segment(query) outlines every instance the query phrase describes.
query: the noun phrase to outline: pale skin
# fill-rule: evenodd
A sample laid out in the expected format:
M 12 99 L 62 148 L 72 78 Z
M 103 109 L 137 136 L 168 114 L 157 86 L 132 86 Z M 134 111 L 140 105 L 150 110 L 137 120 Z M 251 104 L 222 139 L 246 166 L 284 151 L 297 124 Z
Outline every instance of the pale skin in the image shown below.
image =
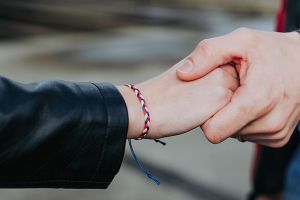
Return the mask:
M 232 96 L 231 100 L 226 106 L 221 109 L 202 126 L 203 131 L 210 142 L 215 144 L 221 142 L 230 137 L 241 135 L 244 140 L 271 147 L 283 147 L 289 140 L 300 119 L 300 34 L 296 32 L 287 33 L 265 32 L 242 28 L 223 36 L 209 39 L 202 41 L 190 55 L 186 58 L 186 63 L 181 66 L 177 71 L 177 75 L 181 80 L 188 81 L 193 81 L 206 76 L 213 70 L 227 63 L 234 63 L 238 72 L 239 80 L 239 86 Z
M 229 102 L 233 93 L 238 86 L 237 76 L 235 70 L 232 66 L 227 65 L 213 71 L 201 79 L 191 82 L 186 82 L 179 80 L 176 76 L 176 69 L 182 65 L 182 62 L 180 62 L 167 71 L 160 75 L 142 83 L 136 85 L 140 90 L 145 98 L 148 106 L 151 118 L 150 129 L 147 138 L 157 139 L 159 138 L 177 135 L 181 134 L 198 127 L 206 121 Z M 134 92 L 126 86 L 117 86 L 127 105 L 129 119 L 128 138 L 136 138 L 142 134 L 144 123 L 144 117 L 141 106 Z

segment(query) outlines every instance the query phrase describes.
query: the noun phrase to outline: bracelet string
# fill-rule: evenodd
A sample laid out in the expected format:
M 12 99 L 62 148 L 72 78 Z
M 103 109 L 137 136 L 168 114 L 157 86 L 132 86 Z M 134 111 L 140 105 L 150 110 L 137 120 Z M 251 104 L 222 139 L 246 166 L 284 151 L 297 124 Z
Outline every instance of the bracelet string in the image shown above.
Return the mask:
M 139 160 L 136 155 L 131 142 L 131 139 L 128 139 L 130 150 L 132 155 L 134 159 L 134 160 L 140 169 L 145 175 L 147 177 L 153 181 L 158 185 L 160 185 L 160 180 L 156 178 L 150 173 L 147 171 L 143 165 Z
M 149 131 L 150 120 L 151 122 L 149 111 L 147 106 L 146 101 L 144 97 L 141 93 L 139 89 L 133 84 L 125 85 L 128 87 L 135 93 L 142 107 L 142 108 L 144 115 L 145 120 L 144 124 L 144 128 L 142 134 L 135 140 L 140 140 L 144 139 L 147 135 Z
M 142 133 L 138 138 L 137 136 L 136 140 L 140 140 L 144 139 L 147 135 L 149 131 L 150 127 L 150 114 L 147 106 L 146 101 L 144 97 L 141 93 L 139 89 L 134 85 L 132 84 L 130 84 L 125 86 L 129 87 L 134 93 L 135 93 L 142 107 L 142 108 L 144 115 L 145 120 L 144 124 L 144 128 Z M 131 153 L 134 159 L 134 160 L 140 169 L 145 175 L 147 177 L 153 181 L 158 185 L 160 185 L 160 181 L 147 171 L 143 165 L 139 160 L 133 148 L 133 146 L 130 138 L 128 141 Z M 157 139 L 154 139 L 154 141 L 163 145 L 166 145 L 166 143 Z

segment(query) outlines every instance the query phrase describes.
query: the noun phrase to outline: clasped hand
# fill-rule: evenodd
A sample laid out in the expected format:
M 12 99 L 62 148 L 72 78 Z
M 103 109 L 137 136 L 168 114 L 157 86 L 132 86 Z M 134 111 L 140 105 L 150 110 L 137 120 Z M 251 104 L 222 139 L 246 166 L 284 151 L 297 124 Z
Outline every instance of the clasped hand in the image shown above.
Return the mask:
M 208 139 L 213 143 L 219 143 L 230 137 L 238 135 L 245 140 L 271 147 L 282 147 L 288 142 L 299 121 L 300 113 L 300 58 L 299 54 L 300 46 L 300 35 L 296 32 L 287 33 L 265 32 L 241 28 L 227 35 L 202 41 L 197 47 L 188 57 L 186 62 L 191 64 L 192 67 L 186 68 L 184 64 L 176 73 L 181 80 L 188 81 L 194 80 L 203 77 L 211 71 L 229 62 L 234 64 L 238 72 L 239 82 L 239 86 L 232 96 L 230 102 L 220 110 L 202 126 L 203 131 Z
M 272 147 L 281 147 L 287 143 L 299 121 L 300 113 L 300 55 L 300 34 L 295 32 L 287 33 L 264 32 L 241 28 L 227 35 L 202 41 L 189 56 L 164 73 L 152 79 L 138 85 L 148 101 L 148 105 L 152 118 L 149 138 L 158 138 L 180 134 L 200 126 L 208 140 L 214 144 L 219 143 L 230 137 L 241 136 L 244 140 Z M 143 129 L 143 116 L 136 99 L 127 89 L 121 88 L 121 93 L 127 93 L 126 103 L 129 108 L 129 123 L 128 138 L 137 138 Z

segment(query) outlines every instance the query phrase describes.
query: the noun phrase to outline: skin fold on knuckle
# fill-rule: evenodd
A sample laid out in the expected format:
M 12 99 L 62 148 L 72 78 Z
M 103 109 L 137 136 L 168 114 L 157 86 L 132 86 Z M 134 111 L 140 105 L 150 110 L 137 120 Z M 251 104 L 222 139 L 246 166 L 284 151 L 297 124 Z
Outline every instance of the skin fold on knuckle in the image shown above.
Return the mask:
M 221 86 L 223 86 L 233 91 L 236 91 L 238 89 L 239 85 L 239 81 L 235 78 L 232 76 L 227 74 L 227 72 L 224 72 L 225 74 L 222 81 L 221 82 Z
M 266 133 L 261 133 L 261 132 L 258 134 L 254 133 L 256 134 L 249 134 L 244 136 L 245 140 L 281 140 L 285 139 L 286 135 L 285 131 L 283 130 L 280 131 L 271 133 L 264 132 Z
M 252 30 L 249 28 L 245 27 L 241 27 L 239 28 L 238 28 L 232 32 L 232 33 L 244 36 L 252 33 Z
M 227 74 L 231 76 L 237 80 L 238 80 L 238 75 L 236 69 L 231 65 L 228 64 L 224 65 L 220 68 L 226 72 L 226 74 Z
M 254 105 L 251 101 L 243 99 L 239 102 L 239 105 L 237 107 L 238 112 L 240 113 L 244 113 L 248 115 L 249 117 L 247 118 L 251 118 L 250 117 L 253 118 L 252 116 L 256 109 L 255 104 Z
M 287 132 L 287 130 L 284 130 L 277 134 L 283 135 L 283 137 L 277 138 L 264 138 L 258 139 L 254 139 L 250 142 L 261 144 L 265 146 L 267 146 L 273 148 L 280 148 L 284 146 L 288 143 L 289 139 Z
M 240 27 L 242 28 L 239 28 L 235 30 L 231 33 L 232 35 L 233 36 L 237 38 L 243 38 L 243 41 L 248 42 L 250 44 L 256 41 L 256 37 L 257 35 L 255 31 L 251 29 L 244 27 Z
M 198 43 L 198 44 L 195 50 L 195 54 L 198 56 L 202 55 L 201 56 L 202 58 L 206 58 L 206 59 L 210 58 L 214 58 L 214 56 L 215 52 L 214 54 L 215 49 L 214 45 L 213 38 L 211 39 L 205 39 Z
M 281 120 L 285 122 L 284 123 L 276 122 L 274 123 L 283 124 L 285 125 L 277 125 L 277 127 L 273 127 L 274 130 L 278 130 L 276 133 L 275 131 L 271 133 L 261 134 L 259 136 L 251 135 L 245 136 L 246 141 L 247 140 L 249 139 L 249 140 L 254 142 L 259 140 L 263 140 L 269 144 L 268 146 L 275 148 L 284 146 L 289 140 L 290 136 L 292 135 L 296 125 L 290 126 L 288 120 Z
M 280 135 L 278 135 L 278 133 L 282 132 L 285 128 L 287 123 L 287 120 L 283 119 L 274 119 L 267 122 L 267 124 L 265 126 L 266 131 L 265 132 L 272 134 L 276 134 L 276 132 L 279 137 Z M 279 139 L 281 138 L 277 138 Z
M 229 88 L 222 86 L 216 86 L 214 89 L 213 94 L 213 98 L 219 106 L 220 108 L 218 109 L 220 109 L 229 102 L 233 94 L 233 93 Z
M 245 135 L 260 134 L 264 135 L 262 136 L 260 135 L 259 137 L 265 137 L 273 139 L 280 139 L 280 136 L 282 135 L 276 135 L 280 132 L 286 128 L 287 124 L 287 119 L 283 118 L 276 118 L 271 116 L 269 119 L 260 119 L 260 118 L 254 121 L 249 125 L 243 128 L 240 132 L 240 134 Z M 274 113 L 270 113 L 273 115 L 274 115 Z
M 220 68 L 217 68 L 215 69 L 211 72 L 210 73 L 208 76 L 210 77 L 211 81 L 211 83 L 217 86 L 221 87 L 225 87 L 229 85 L 230 85 L 231 81 L 230 82 L 231 78 L 230 75 L 227 74 L 227 72 Z

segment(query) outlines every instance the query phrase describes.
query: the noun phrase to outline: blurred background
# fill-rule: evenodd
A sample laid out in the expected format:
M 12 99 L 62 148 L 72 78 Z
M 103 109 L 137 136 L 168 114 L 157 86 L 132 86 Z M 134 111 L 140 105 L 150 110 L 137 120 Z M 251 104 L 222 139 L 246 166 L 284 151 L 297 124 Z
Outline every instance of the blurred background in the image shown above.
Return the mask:
M 31 82 L 46 79 L 60 79 L 74 81 L 112 82 L 116 84 L 133 83 L 139 82 L 159 74 L 167 69 L 191 52 L 198 42 L 205 38 L 225 34 L 241 26 L 265 30 L 273 30 L 276 11 L 279 5 L 279 0 L 139 0 L 0 0 L 0 74 L 7 77 L 23 82 Z M 248 143 L 240 143 L 234 140 L 230 140 L 218 145 L 209 144 L 198 128 L 182 136 L 164 139 L 168 146 L 162 146 L 151 141 L 134 142 L 137 154 L 148 169 L 162 181 L 161 186 L 157 186 L 144 177 L 135 164 L 127 148 L 123 164 L 119 173 L 108 190 L 72 190 L 52 189 L 0 190 L 0 199 L 33 200 L 37 199 L 92 200 L 96 199 L 111 200 L 123 199 L 134 200 L 151 200 L 155 199 L 172 200 L 191 200 L 195 199 L 212 200 L 219 199 L 226 200 L 245 199 L 251 187 L 251 159 L 254 147 Z

